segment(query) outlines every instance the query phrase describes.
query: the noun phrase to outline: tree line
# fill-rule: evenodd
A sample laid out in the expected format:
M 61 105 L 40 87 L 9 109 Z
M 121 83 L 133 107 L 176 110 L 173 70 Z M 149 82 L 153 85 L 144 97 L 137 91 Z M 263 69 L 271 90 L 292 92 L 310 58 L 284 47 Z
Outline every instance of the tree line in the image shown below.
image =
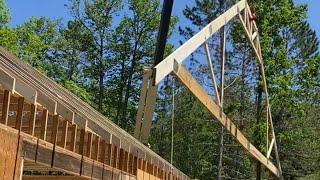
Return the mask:
M 159 0 L 70 0 L 67 5 L 71 19 L 66 22 L 61 19 L 55 20 L 44 17 L 34 17 L 15 27 L 10 27 L 10 11 L 6 6 L 4 0 L 0 0 L 0 41 L 3 46 L 75 94 L 128 132 L 132 134 L 138 104 L 143 68 L 152 66 L 156 40 L 160 20 L 161 4 Z M 278 139 L 279 153 L 285 179 L 312 178 L 320 177 L 320 127 L 319 123 L 320 117 L 320 67 L 319 44 L 316 34 L 307 21 L 307 5 L 299 5 L 290 0 L 249 0 L 249 4 L 257 14 L 257 21 L 269 92 L 275 131 Z M 166 159 L 171 160 L 171 143 L 173 139 L 173 164 L 192 178 L 205 179 L 243 179 L 268 177 L 268 173 L 244 151 L 231 135 L 224 131 L 205 108 L 172 76 L 168 76 L 159 87 L 157 105 L 150 138 L 150 148 Z M 249 44 L 238 20 L 233 20 L 208 41 L 218 82 L 221 82 L 221 59 L 222 47 L 221 40 L 225 31 L 227 44 L 225 70 L 225 86 L 218 85 L 219 91 L 224 87 L 224 111 L 229 116 L 261 152 L 266 153 L 266 128 L 264 104 L 266 100 L 262 90 L 258 67 Z M 179 17 L 172 17 L 169 36 L 178 32 L 184 42 L 238 1 L 232 0 L 194 0 L 193 5 L 184 7 L 183 16 L 191 23 L 179 24 Z M 186 65 L 202 86 L 214 97 L 215 95 L 208 71 L 208 65 L 204 62 L 204 50 L 200 48 L 188 58 Z M 166 47 L 166 55 L 173 51 L 174 45 L 169 41 Z M 172 108 L 173 92 L 175 97 L 175 109 Z M 174 136 L 170 137 L 173 129 Z

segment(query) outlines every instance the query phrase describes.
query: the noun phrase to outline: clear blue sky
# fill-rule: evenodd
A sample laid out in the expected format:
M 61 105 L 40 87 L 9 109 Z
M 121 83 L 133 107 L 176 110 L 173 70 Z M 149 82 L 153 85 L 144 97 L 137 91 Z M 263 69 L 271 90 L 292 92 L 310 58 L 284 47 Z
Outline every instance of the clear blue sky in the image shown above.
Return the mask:
M 56 19 L 61 18 L 66 21 L 70 18 L 69 11 L 65 5 L 70 1 L 66 0 L 6 0 L 7 5 L 11 11 L 11 15 L 12 19 L 10 25 L 15 26 L 22 23 L 32 16 L 38 17 L 43 16 L 50 18 Z M 296 3 L 305 3 L 309 5 L 308 16 L 308 20 L 312 28 L 317 31 L 318 38 L 320 38 L 320 0 L 295 0 Z M 176 0 L 173 9 L 173 14 L 180 18 L 178 26 L 189 22 L 183 17 L 182 11 L 186 4 L 192 5 L 193 1 L 191 0 Z M 173 39 L 176 45 L 177 40 Z M 173 36 L 177 38 L 177 35 Z

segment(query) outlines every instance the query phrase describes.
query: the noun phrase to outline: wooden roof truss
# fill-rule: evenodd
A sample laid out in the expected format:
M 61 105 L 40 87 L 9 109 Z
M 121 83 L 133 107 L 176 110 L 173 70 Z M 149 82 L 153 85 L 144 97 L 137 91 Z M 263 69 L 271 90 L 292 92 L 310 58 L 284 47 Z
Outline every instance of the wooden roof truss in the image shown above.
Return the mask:
M 254 20 L 250 19 L 253 15 L 248 5 L 245 0 L 241 0 L 224 13 L 210 23 L 200 31 L 177 49 L 156 66 L 154 68 L 145 70 L 141 92 L 134 136 L 144 143 L 147 143 L 150 132 L 155 105 L 157 90 L 157 86 L 165 77 L 171 73 L 186 87 L 190 90 L 190 91 L 211 113 L 234 137 L 250 155 L 260 162 L 273 174 L 280 179 L 282 179 L 282 172 L 278 154 L 276 137 L 275 136 L 272 120 L 271 110 L 268 96 L 268 92 L 264 69 L 263 59 L 260 46 L 258 29 Z M 255 147 L 250 142 L 227 116 L 223 112 L 223 87 L 219 95 L 215 74 L 212 68 L 210 52 L 208 47 L 207 40 L 221 28 L 234 18 L 238 18 L 248 40 L 254 52 L 255 57 L 260 68 L 260 74 L 262 78 L 263 88 L 266 99 L 267 115 L 266 113 L 267 131 L 267 153 L 264 155 Z M 210 69 L 210 75 L 213 81 L 216 96 L 216 102 L 212 98 L 192 76 L 182 64 L 187 57 L 192 54 L 195 50 L 202 46 L 204 47 Z M 276 165 L 271 162 L 270 158 L 272 150 L 274 150 Z M 222 88 L 224 83 L 224 68 L 222 68 Z M 269 134 L 271 131 L 271 141 L 269 144 Z M 226 58 L 223 55 L 223 63 Z M 225 48 L 225 39 L 224 46 Z

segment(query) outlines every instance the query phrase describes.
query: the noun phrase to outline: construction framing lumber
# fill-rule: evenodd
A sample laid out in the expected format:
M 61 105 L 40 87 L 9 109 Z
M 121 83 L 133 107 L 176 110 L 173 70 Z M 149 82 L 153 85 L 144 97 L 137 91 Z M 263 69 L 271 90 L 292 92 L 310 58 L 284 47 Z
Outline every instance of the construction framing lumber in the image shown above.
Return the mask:
M 283 179 L 281 167 L 279 159 L 276 140 L 272 120 L 271 110 L 269 100 L 262 56 L 257 25 L 254 20 L 249 20 L 252 14 L 248 5 L 245 0 L 241 0 L 217 18 L 210 23 L 194 36 L 182 45 L 166 58 L 153 68 L 152 83 L 153 86 L 158 85 L 163 78 L 173 72 L 178 78 L 200 101 L 227 130 L 234 136 L 250 155 L 260 162 L 271 172 L 280 179 Z M 211 63 L 210 54 L 208 49 L 207 40 L 212 37 L 212 35 L 220 29 L 224 28 L 230 20 L 235 17 L 238 17 L 243 27 L 248 40 L 252 47 L 255 55 L 257 59 L 263 83 L 264 91 L 266 97 L 267 117 L 267 130 L 269 134 L 269 123 L 270 125 L 273 139 L 272 146 L 267 147 L 267 152 L 265 156 L 249 142 L 230 120 L 224 115 L 223 110 L 224 84 L 224 79 L 225 43 L 225 30 L 223 33 L 222 45 L 223 45 L 222 56 L 221 79 L 221 89 L 219 93 L 218 92 Z M 182 64 L 185 59 L 203 45 L 204 47 L 210 69 L 210 74 L 213 80 L 218 103 L 217 105 L 207 93 L 193 78 L 185 69 Z M 153 117 L 145 116 L 142 121 L 137 115 L 137 121 L 142 122 L 142 126 L 140 126 L 140 136 L 135 136 L 140 140 L 145 143 L 149 136 L 150 126 Z M 146 102 L 157 99 L 153 95 L 151 96 L 141 94 L 140 102 Z M 269 159 L 272 149 L 274 149 L 276 158 L 277 167 L 273 165 Z M 135 132 L 139 131 L 139 127 L 136 126 Z M 144 88 L 148 86 L 143 83 Z M 153 113 L 153 111 L 149 112 L 147 113 Z M 150 86 L 148 90 L 150 91 Z
M 194 36 L 191 38 L 177 49 L 171 54 L 158 64 L 154 69 L 154 74 L 155 76 L 154 83 L 157 84 L 166 76 L 172 72 L 174 67 L 174 60 L 178 62 L 178 63 L 182 63 L 185 59 L 199 47 L 216 32 L 233 18 L 238 15 L 238 13 L 244 9 L 245 9 L 246 5 L 246 4 L 245 0 L 242 0 L 236 4 L 224 13 L 210 23 Z
M 1 119 L 1 123 L 7 125 L 8 121 L 8 115 L 10 103 L 10 99 L 11 93 L 9 90 L 5 90 L 4 92 L 3 99 L 2 116 Z
M 7 90 L 12 93 L 11 96 L 20 97 L 28 96 L 25 102 L 26 107 L 22 113 L 33 113 L 32 107 L 36 109 L 35 116 L 35 125 L 32 129 L 33 124 L 32 119 L 23 125 L 23 133 L 30 135 L 34 134 L 33 138 L 37 138 L 35 147 L 43 148 L 38 144 L 49 143 L 55 149 L 61 149 L 69 151 L 80 156 L 81 167 L 84 171 L 82 175 L 85 176 L 91 172 L 97 171 L 92 169 L 88 162 L 101 163 L 98 159 L 106 159 L 102 166 L 109 166 L 113 168 L 116 173 L 119 169 L 119 153 L 122 148 L 124 152 L 124 164 L 123 169 L 128 171 L 129 167 L 138 167 L 129 163 L 135 163 L 128 158 L 132 155 L 133 159 L 138 159 L 139 153 L 148 154 L 164 164 L 170 165 L 169 163 L 133 137 L 96 111 L 90 106 L 82 101 L 77 97 L 50 79 L 44 76 L 27 64 L 0 47 L 0 72 L 4 75 L 0 80 L 0 90 Z M 64 160 L 56 158 L 57 153 L 50 153 L 45 151 L 35 157 L 36 163 L 40 162 L 50 167 L 51 163 L 53 162 L 52 168 L 54 168 L 56 162 Z M 100 137 L 100 141 L 106 142 L 105 157 L 100 157 L 102 151 L 97 143 L 96 137 Z M 92 133 L 91 146 L 87 138 L 81 138 L 82 132 L 86 134 Z M 183 179 L 190 179 L 185 175 L 174 167 L 176 175 L 183 174 Z M 29 90 L 25 92 L 20 88 L 18 92 L 16 87 L 21 87 L 27 85 Z M 59 117 L 58 127 L 54 123 L 52 117 Z M 52 159 L 41 162 L 44 156 L 53 157 Z M 135 168 L 133 174 L 138 173 Z M 120 174 L 120 170 L 118 175 L 114 175 L 114 179 Z M 35 101 L 30 101 L 32 96 Z M 56 135 L 57 141 L 53 140 Z M 22 85 L 17 86 L 17 82 Z
M 263 154 L 250 143 L 236 126 L 225 114 L 221 114 L 221 109 L 212 99 L 201 86 L 183 66 L 175 63 L 174 73 L 179 80 L 189 89 L 192 94 L 198 98 L 198 99 L 209 111 L 225 128 L 225 129 L 231 133 L 247 152 L 266 167 L 272 172 L 275 176 L 280 177 L 280 173 L 277 168 L 277 167 L 272 164 Z

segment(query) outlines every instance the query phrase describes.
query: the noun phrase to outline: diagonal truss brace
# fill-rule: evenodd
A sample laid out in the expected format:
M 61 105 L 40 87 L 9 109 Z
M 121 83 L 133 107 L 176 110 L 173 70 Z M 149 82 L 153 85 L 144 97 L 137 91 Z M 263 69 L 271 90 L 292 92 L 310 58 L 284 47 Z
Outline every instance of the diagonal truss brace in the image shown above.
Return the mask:
M 176 50 L 151 70 L 151 69 L 146 70 L 143 81 L 135 127 L 134 136 L 141 141 L 146 144 L 148 141 L 155 104 L 156 99 L 157 85 L 166 76 L 172 73 L 179 79 L 182 84 L 186 86 L 211 113 L 235 138 L 251 156 L 260 162 L 273 174 L 279 179 L 283 179 L 281 167 L 278 154 L 276 139 L 273 126 L 271 113 L 263 62 L 260 45 L 258 30 L 255 21 L 249 19 L 252 14 L 245 0 L 241 0 L 227 11 L 210 23 L 194 36 Z M 209 55 L 209 53 L 206 42 L 211 36 L 232 19 L 237 16 L 239 17 L 241 24 L 257 58 L 266 98 L 267 114 L 267 151 L 265 156 L 255 147 L 249 141 L 229 118 L 224 114 L 220 103 L 217 104 L 212 98 L 201 86 L 183 66 L 182 63 L 188 56 L 201 46 L 205 46 L 206 54 Z M 273 149 L 275 151 L 277 166 L 272 163 L 269 158 Z M 272 135 L 272 139 L 269 147 L 268 137 L 269 135 L 269 123 Z M 210 75 L 214 77 L 213 70 Z

